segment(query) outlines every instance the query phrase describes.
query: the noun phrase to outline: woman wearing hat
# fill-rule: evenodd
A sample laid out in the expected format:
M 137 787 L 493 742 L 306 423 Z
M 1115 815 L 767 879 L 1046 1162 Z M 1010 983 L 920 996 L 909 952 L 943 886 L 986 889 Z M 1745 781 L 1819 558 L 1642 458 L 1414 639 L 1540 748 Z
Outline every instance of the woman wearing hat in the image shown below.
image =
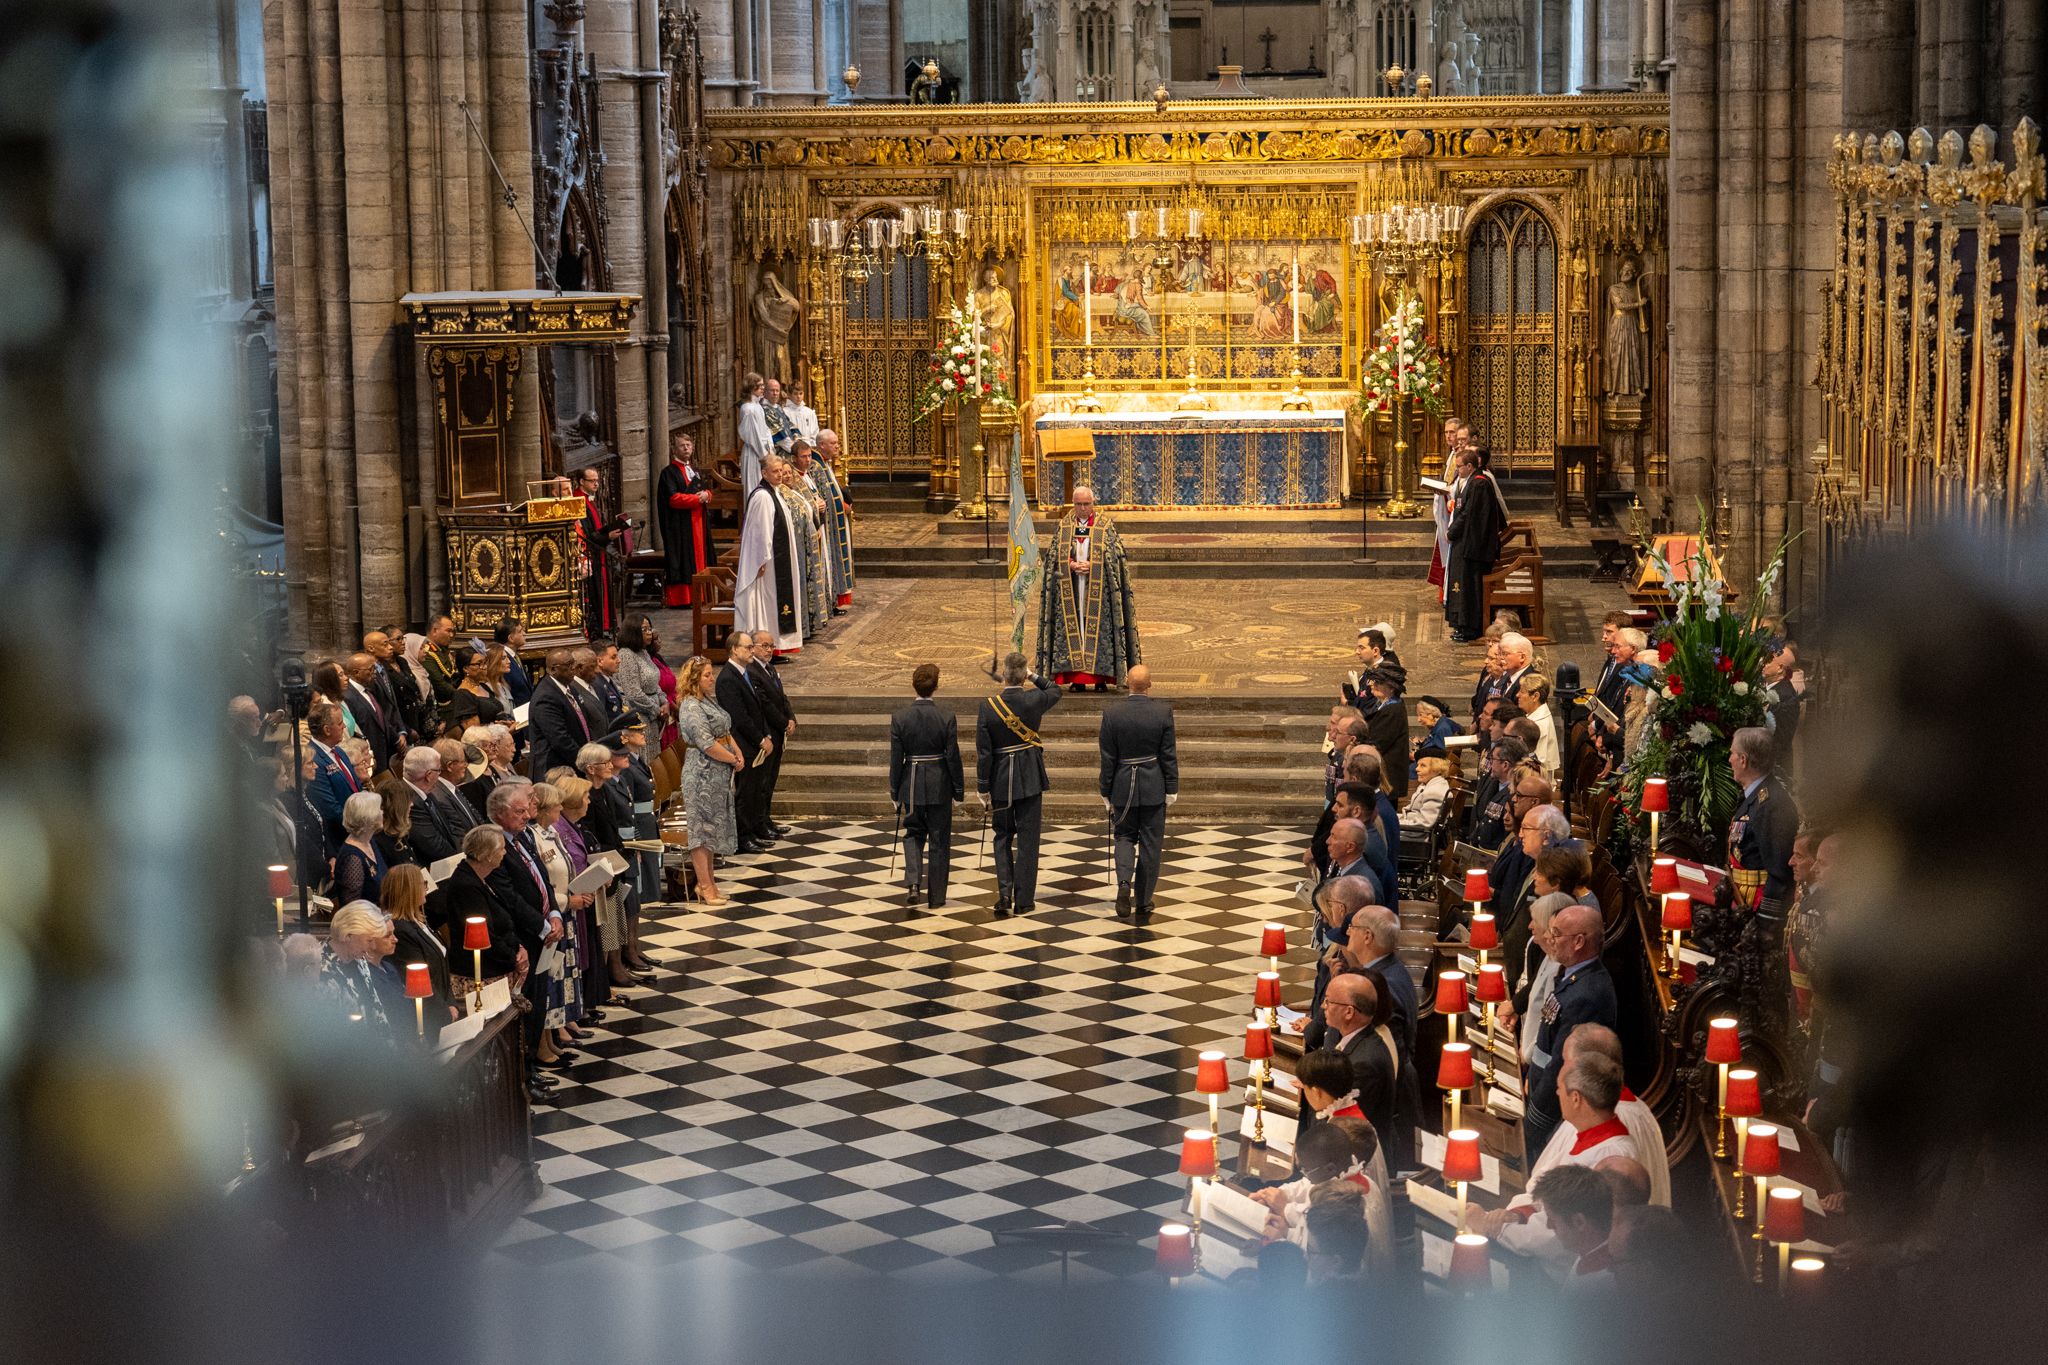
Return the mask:
M 1360 697 L 1360 708 L 1367 726 L 1367 740 L 1380 753 L 1389 792 L 1396 804 L 1405 800 L 1408 787 L 1409 719 L 1402 693 L 1405 689 L 1405 669 L 1397 664 L 1382 663 L 1362 678 L 1371 693 L 1370 700 Z

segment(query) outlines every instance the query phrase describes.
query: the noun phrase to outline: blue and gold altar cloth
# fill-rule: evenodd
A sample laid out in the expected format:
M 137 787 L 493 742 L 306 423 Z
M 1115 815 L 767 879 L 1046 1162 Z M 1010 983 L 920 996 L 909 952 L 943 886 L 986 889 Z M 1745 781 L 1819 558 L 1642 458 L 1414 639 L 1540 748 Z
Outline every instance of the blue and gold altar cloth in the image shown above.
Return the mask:
M 1073 483 L 1089 482 L 1099 505 L 1111 508 L 1320 508 L 1340 505 L 1345 495 L 1345 422 L 1341 409 L 1305 412 L 1271 412 L 1048 414 L 1037 421 L 1036 430 L 1086 428 L 1094 437 L 1094 462 L 1078 461 L 1072 467 Z

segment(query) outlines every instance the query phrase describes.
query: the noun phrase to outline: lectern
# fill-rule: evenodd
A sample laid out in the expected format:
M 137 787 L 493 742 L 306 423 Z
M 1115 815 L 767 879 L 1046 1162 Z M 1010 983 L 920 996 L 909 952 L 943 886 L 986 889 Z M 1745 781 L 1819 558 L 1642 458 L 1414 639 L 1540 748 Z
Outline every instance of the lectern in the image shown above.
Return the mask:
M 1088 427 L 1064 426 L 1057 427 L 1041 426 L 1038 433 L 1041 475 L 1040 490 L 1041 503 L 1051 511 L 1069 504 L 1075 483 L 1074 464 L 1085 461 L 1092 465 L 1095 455 L 1094 434 Z M 1058 498 L 1052 497 L 1057 483 L 1051 473 L 1054 466 L 1064 470 L 1064 479 L 1057 482 Z

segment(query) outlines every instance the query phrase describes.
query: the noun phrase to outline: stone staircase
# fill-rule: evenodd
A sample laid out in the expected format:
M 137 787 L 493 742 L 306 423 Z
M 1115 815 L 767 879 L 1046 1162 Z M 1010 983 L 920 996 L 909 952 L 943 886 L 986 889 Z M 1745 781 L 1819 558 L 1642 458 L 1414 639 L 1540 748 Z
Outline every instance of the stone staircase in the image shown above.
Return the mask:
M 1209 824 L 1269 822 L 1311 828 L 1322 810 L 1320 742 L 1328 716 L 1327 703 L 1317 697 L 1206 699 L 1177 705 L 1176 733 L 1182 783 L 1173 818 Z M 886 820 L 893 814 L 887 787 L 889 718 L 902 697 L 794 694 L 800 726 L 781 770 L 777 810 L 793 815 Z M 1097 738 L 1102 708 L 1116 694 L 1068 693 L 1048 717 L 1044 730 L 1052 788 L 1045 800 L 1045 818 L 1050 821 L 1088 821 L 1101 818 Z M 958 716 L 972 813 L 974 720 L 980 695 L 942 695 L 937 699 Z

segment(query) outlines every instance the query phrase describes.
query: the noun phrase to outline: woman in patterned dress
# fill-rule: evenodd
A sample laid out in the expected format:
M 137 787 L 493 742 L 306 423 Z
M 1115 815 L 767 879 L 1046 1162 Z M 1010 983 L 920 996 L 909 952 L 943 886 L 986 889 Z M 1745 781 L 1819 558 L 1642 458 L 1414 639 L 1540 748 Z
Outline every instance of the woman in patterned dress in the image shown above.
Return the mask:
M 733 780 L 746 762 L 733 738 L 730 715 L 713 700 L 717 670 L 700 655 L 689 660 L 682 669 L 677 723 L 685 751 L 681 785 L 684 798 L 691 859 L 696 878 L 698 900 L 705 905 L 724 904 L 713 877 L 714 856 L 731 854 L 737 849 Z

